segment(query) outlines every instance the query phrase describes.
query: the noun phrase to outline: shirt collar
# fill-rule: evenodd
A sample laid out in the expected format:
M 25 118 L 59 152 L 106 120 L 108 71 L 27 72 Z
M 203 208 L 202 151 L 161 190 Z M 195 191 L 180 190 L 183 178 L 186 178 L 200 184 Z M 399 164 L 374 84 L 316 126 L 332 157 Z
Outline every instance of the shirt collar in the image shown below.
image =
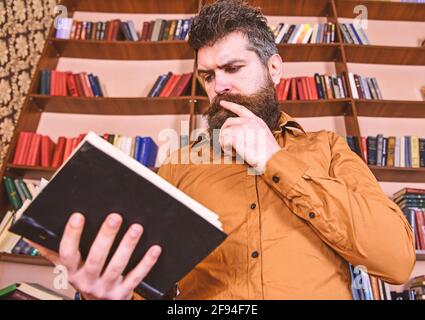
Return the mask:
M 281 134 L 284 130 L 288 130 L 293 131 L 291 132 L 295 134 L 300 133 L 306 135 L 306 133 L 304 129 L 297 121 L 287 114 L 281 110 L 280 114 L 279 123 L 279 129 L 272 132 L 275 137 Z

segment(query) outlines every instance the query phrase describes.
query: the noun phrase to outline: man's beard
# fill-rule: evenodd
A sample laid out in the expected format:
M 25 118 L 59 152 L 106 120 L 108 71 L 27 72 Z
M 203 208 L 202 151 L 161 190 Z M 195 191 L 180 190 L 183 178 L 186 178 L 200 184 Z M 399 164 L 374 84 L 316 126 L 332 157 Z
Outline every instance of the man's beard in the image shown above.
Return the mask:
M 274 85 L 270 78 L 268 80 L 266 86 L 262 87 L 259 91 L 251 95 L 247 95 L 224 93 L 216 96 L 212 101 L 208 109 L 204 112 L 204 116 L 207 117 L 209 135 L 213 138 L 213 133 L 214 129 L 220 129 L 226 120 L 230 117 L 239 117 L 236 114 L 226 109 L 220 105 L 220 101 L 224 100 L 244 106 L 265 122 L 272 132 L 278 128 L 280 113 L 279 103 L 277 99 Z

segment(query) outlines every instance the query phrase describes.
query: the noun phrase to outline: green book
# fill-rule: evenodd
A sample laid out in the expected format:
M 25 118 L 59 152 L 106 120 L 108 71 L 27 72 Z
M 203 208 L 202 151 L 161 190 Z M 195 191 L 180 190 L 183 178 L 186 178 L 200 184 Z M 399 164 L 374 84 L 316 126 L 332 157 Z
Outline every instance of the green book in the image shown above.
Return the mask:
M 17 289 L 17 285 L 16 283 L 11 285 L 10 285 L 4 288 L 0 289 L 0 297 L 5 296 L 14 291 Z
M 23 203 L 26 199 L 26 198 L 22 189 L 18 181 L 18 179 L 14 179 L 13 181 L 16 189 L 20 198 L 21 202 Z
M 17 181 L 18 179 L 18 184 L 20 185 L 25 197 L 25 199 L 29 199 L 32 200 L 32 196 L 26 184 L 23 180 L 22 178 L 18 178 Z
M 3 178 L 8 197 L 11 204 L 14 209 L 17 210 L 22 206 L 22 203 L 20 199 L 16 189 L 14 185 L 13 180 L 9 177 L 4 176 Z

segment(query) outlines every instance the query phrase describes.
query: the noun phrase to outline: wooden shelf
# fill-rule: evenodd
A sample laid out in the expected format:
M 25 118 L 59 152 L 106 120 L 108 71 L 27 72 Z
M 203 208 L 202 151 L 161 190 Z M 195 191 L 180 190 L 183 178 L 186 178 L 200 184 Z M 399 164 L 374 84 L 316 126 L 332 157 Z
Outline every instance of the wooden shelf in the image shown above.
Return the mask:
M 16 171 L 21 173 L 28 172 L 38 172 L 44 174 L 45 172 L 46 176 L 50 176 L 59 168 L 48 167 L 36 166 L 18 165 L 10 164 L 6 164 L 6 168 L 10 171 Z M 156 172 L 160 169 L 157 167 L 149 167 L 149 169 L 155 172 Z
M 12 263 L 16 263 L 32 265 L 43 266 L 55 266 L 49 261 L 41 256 L 34 256 L 24 255 L 14 254 L 4 253 L 0 253 L 0 262 Z
M 95 59 L 126 60 L 160 60 L 183 59 L 194 59 L 194 52 L 189 46 L 187 41 L 178 40 L 168 41 L 117 41 L 95 40 L 54 39 L 49 39 L 50 50 L 54 50 L 55 53 L 62 57 Z
M 198 12 L 198 0 L 168 0 L 164 1 L 152 0 L 94 0 L 86 1 L 66 0 L 61 3 L 68 8 L 68 11 L 109 12 L 114 13 L 129 13 L 134 14 L 139 13 L 154 14 L 169 14 L 173 13 L 186 14 L 194 14 Z
M 187 96 L 183 97 L 122 97 L 117 98 L 107 97 L 81 97 L 59 96 L 54 96 L 31 94 L 30 99 L 34 106 L 38 107 L 39 111 L 63 113 L 94 114 L 105 115 L 143 115 L 190 114 L 190 104 L 191 98 Z
M 340 45 L 336 43 L 331 44 L 281 44 L 277 45 L 280 54 L 284 62 L 314 61 L 318 61 L 333 62 L 340 60 Z
M 416 21 L 425 21 L 425 5 L 418 3 L 404 3 L 400 2 L 378 1 L 347 0 L 335 0 L 338 17 L 353 18 L 358 15 L 354 13 L 354 7 L 358 5 L 364 5 L 368 11 L 368 19 L 383 20 L 393 20 Z
M 348 112 L 349 112 L 351 99 L 336 99 L 332 100 L 308 100 L 300 101 L 302 100 L 290 101 L 280 101 L 281 110 L 285 112 L 294 117 L 312 117 L 335 116 L 342 116 Z M 205 112 L 209 105 L 208 97 L 196 97 L 197 101 L 196 113 L 201 114 Z
M 425 250 L 416 250 L 416 260 L 421 261 L 425 261 Z
M 414 101 L 392 100 L 354 100 L 356 107 L 358 116 L 373 117 L 385 117 L 408 118 L 425 118 L 425 101 Z
M 369 167 L 377 179 L 378 181 L 393 182 L 398 182 L 419 183 L 425 183 L 425 168 L 407 168 L 391 167 L 369 166 Z
M 344 44 L 344 49 L 348 63 L 359 63 L 382 64 L 409 65 L 425 65 L 425 47 L 403 47 L 391 46 L 369 45 L 360 45 Z

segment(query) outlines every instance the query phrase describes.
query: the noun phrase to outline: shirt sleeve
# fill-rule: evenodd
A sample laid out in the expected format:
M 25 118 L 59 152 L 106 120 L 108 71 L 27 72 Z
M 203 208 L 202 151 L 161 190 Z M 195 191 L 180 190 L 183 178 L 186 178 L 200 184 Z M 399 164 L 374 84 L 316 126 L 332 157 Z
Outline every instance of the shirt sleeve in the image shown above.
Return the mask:
M 354 266 L 365 266 L 369 273 L 390 283 L 401 284 L 408 280 L 415 263 L 414 237 L 410 226 L 399 207 L 384 194 L 375 177 L 361 158 L 351 151 L 343 138 L 331 132 L 328 132 L 330 152 L 329 174 L 323 174 L 323 169 L 319 170 L 302 161 L 292 154 L 288 150 L 282 149 L 274 154 L 267 163 L 263 177 L 266 181 L 287 205 L 293 213 L 307 222 L 321 239 Z

